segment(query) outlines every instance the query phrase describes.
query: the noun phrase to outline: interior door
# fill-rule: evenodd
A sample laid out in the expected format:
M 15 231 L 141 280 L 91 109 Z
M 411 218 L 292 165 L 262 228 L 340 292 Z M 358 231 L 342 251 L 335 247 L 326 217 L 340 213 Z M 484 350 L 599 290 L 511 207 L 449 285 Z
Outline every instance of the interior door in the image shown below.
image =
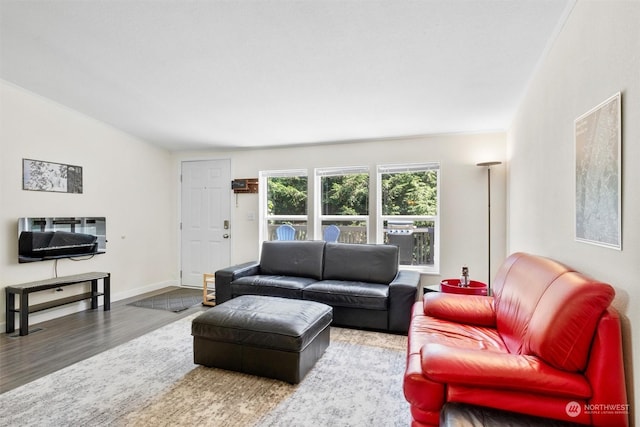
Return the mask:
M 182 161 L 181 208 L 181 281 L 182 285 L 202 286 L 204 273 L 214 273 L 216 270 L 230 266 L 230 241 L 231 233 L 229 220 L 231 203 L 230 176 L 230 159 L 194 161 Z

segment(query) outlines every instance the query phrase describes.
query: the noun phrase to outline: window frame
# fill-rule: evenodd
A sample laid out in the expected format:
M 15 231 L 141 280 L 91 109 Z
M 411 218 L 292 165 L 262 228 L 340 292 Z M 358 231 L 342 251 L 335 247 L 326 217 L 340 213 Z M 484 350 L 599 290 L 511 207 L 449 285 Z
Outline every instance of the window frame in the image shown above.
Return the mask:
M 422 162 L 420 163 L 392 164 L 385 164 L 377 165 L 376 170 L 376 242 L 380 244 L 384 243 L 384 222 L 389 220 L 412 221 L 432 221 L 434 229 L 433 256 L 433 265 L 424 264 L 416 265 L 399 264 L 400 268 L 417 271 L 423 274 L 430 274 L 435 275 L 440 274 L 440 224 L 441 166 L 439 162 Z M 437 174 L 436 179 L 436 215 L 383 215 L 382 184 L 382 174 L 420 172 L 428 171 L 435 170 Z
M 344 221 L 361 221 L 365 222 L 366 242 L 371 242 L 371 211 L 370 207 L 371 195 L 371 171 L 369 166 L 347 166 L 345 167 L 323 167 L 314 169 L 314 238 L 318 240 L 323 240 L 323 234 L 322 226 L 324 221 L 333 221 L 337 222 Z M 324 215 L 322 212 L 322 178 L 329 176 L 341 176 L 353 174 L 367 173 L 369 179 L 368 204 L 368 215 Z
M 294 221 L 306 221 L 307 225 L 307 237 L 312 229 L 309 219 L 310 202 L 309 193 L 308 169 L 288 169 L 286 170 L 268 170 L 259 172 L 259 221 L 259 245 L 262 246 L 262 242 L 269 240 L 269 221 L 285 221 L 289 220 Z M 269 215 L 267 206 L 268 198 L 268 179 L 279 177 L 307 177 L 307 215 Z

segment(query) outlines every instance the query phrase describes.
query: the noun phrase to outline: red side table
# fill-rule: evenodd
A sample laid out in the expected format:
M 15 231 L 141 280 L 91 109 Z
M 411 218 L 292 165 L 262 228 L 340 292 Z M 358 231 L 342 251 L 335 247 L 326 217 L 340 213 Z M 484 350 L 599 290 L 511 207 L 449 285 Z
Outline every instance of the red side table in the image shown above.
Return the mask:
M 470 295 L 480 295 L 487 296 L 487 284 L 477 281 L 471 280 L 469 286 L 463 287 L 459 285 L 461 279 L 446 279 L 441 281 L 440 288 L 441 292 L 448 293 L 452 293 Z

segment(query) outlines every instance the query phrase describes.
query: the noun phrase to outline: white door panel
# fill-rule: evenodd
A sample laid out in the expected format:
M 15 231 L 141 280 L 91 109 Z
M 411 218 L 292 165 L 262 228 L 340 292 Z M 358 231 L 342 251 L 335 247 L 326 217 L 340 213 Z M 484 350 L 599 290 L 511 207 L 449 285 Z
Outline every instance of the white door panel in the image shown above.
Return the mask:
M 230 160 L 212 160 L 210 161 L 190 161 L 182 163 L 182 219 L 181 244 L 182 284 L 202 286 L 203 273 L 212 273 L 219 269 L 229 266 L 230 260 L 230 241 L 231 229 L 224 229 L 230 218 Z

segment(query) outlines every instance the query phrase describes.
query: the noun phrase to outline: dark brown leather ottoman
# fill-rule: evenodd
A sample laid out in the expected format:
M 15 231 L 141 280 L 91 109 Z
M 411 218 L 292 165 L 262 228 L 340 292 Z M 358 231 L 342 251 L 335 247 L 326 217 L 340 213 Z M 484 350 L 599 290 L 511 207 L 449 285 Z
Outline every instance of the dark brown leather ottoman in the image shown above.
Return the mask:
M 192 321 L 192 334 L 194 338 L 194 363 L 210 367 L 214 367 L 282 380 L 291 383 L 299 383 L 322 355 L 329 344 L 332 315 L 332 308 L 327 305 L 311 301 L 252 295 L 244 295 L 216 306 L 201 314 Z

